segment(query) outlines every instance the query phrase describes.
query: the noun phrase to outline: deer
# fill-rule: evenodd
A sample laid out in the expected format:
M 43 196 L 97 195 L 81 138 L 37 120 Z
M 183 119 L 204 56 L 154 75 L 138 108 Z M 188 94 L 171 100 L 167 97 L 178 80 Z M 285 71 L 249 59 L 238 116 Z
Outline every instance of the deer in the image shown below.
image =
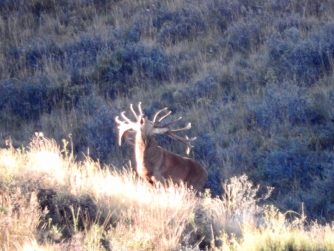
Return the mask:
M 130 103 L 130 109 L 135 119 L 134 121 L 128 118 L 125 111 L 121 112 L 120 115 L 115 117 L 115 121 L 118 126 L 118 143 L 120 147 L 122 143 L 122 137 L 125 135 L 133 135 L 133 139 L 128 141 L 134 146 L 134 150 L 136 165 L 136 171 L 139 176 L 153 185 L 158 184 L 165 184 L 169 180 L 177 184 L 183 183 L 188 187 L 190 187 L 197 191 L 201 191 L 206 183 L 208 176 L 206 169 L 196 161 L 188 157 L 182 156 L 167 150 L 157 144 L 156 135 L 165 135 L 186 145 L 186 152 L 188 156 L 192 147 L 191 142 L 197 138 L 183 137 L 175 133 L 191 129 L 191 122 L 183 127 L 171 130 L 171 126 L 175 124 L 183 118 L 181 117 L 164 124 L 161 122 L 173 113 L 166 107 L 157 111 L 151 120 L 144 114 L 141 106 L 141 102 L 138 103 L 138 112 L 135 111 L 133 105 Z

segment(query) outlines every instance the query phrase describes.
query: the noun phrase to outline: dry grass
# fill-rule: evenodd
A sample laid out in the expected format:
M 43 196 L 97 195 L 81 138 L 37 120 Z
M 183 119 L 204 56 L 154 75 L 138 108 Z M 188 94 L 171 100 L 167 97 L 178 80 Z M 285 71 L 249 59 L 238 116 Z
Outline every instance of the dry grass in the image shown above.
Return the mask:
M 65 150 L 60 149 L 53 140 L 46 139 L 41 135 L 36 135 L 26 150 L 4 149 L 0 153 L 1 180 L 11 183 L 14 177 L 22 183 L 26 182 L 33 183 L 37 189 L 52 189 L 62 193 L 67 193 L 77 197 L 87 195 L 92 198 L 100 215 L 108 215 L 107 219 L 113 217 L 117 218 L 118 224 L 111 230 L 107 222 L 100 230 L 106 238 L 113 238 L 113 246 L 148 249 L 148 247 L 158 247 L 162 250 L 177 248 L 188 224 L 193 218 L 193 213 L 198 201 L 194 192 L 184 187 L 179 187 L 172 184 L 168 187 L 161 186 L 153 187 L 140 180 L 138 180 L 132 171 L 112 171 L 107 167 L 102 169 L 99 163 L 88 158 L 82 162 L 75 162 L 72 155 Z M 95 243 L 99 231 L 92 231 L 99 228 L 94 223 L 86 232 L 84 244 L 90 246 Z M 81 212 L 73 210 L 74 220 Z M 85 222 L 86 226 L 91 225 L 91 222 Z M 72 224 L 78 224 L 75 219 Z M 35 229 L 35 227 L 27 229 Z
M 322 226 L 316 223 L 313 223 L 305 227 L 305 218 L 302 216 L 291 222 L 287 221 L 286 216 L 273 207 L 268 207 L 265 211 L 265 223 L 262 227 L 255 228 L 252 226 L 245 226 L 244 233 L 242 238 L 238 245 L 233 244 L 234 248 L 231 250 L 248 250 L 252 251 L 259 250 L 276 250 L 280 251 L 289 250 L 312 251 L 319 250 L 334 250 L 334 230 L 333 225 Z
M 28 242 L 34 240 L 34 236 L 39 222 L 40 213 L 38 210 L 38 203 L 36 199 L 36 195 L 34 193 L 27 195 L 22 192 L 19 188 L 15 189 L 15 188 L 10 191 L 5 191 L 10 188 L 2 188 L 0 195 L 0 217 L 1 221 L 0 228 L 0 250 L 19 250 L 25 242 Z
M 264 207 L 259 205 L 259 201 L 267 198 L 272 190 L 259 196 L 259 187 L 252 184 L 246 176 L 235 177 L 224 184 L 224 195 L 220 198 L 213 198 L 208 194 L 198 196 L 186 187 L 173 185 L 153 187 L 138 179 L 129 168 L 122 171 L 116 171 L 107 166 L 102 168 L 100 163 L 87 158 L 83 162 L 76 161 L 68 148 L 68 143 L 64 141 L 62 147 L 58 146 L 54 140 L 47 139 L 41 134 L 36 134 L 27 149 L 15 149 L 11 147 L 0 151 L 0 181 L 1 186 L 0 229 L 0 245 L 2 250 L 147 250 L 199 250 L 206 246 L 213 250 L 334 250 L 334 230 L 332 225 L 307 224 L 303 216 L 290 220 L 272 206 Z M 46 209 L 42 210 L 40 205 L 41 199 L 36 195 L 42 189 L 49 189 L 56 193 L 57 208 L 67 208 L 69 213 L 60 220 Z M 90 198 L 92 205 L 73 203 L 85 196 Z M 67 237 L 63 229 L 71 229 Z M 88 214 L 92 210 L 96 212 Z

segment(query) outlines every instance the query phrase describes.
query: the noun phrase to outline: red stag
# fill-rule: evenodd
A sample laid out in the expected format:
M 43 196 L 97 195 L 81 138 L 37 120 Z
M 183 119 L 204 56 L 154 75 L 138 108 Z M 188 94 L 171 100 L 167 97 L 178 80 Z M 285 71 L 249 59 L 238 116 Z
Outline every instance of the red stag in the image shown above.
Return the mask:
M 175 183 L 183 182 L 197 190 L 201 190 L 206 182 L 208 175 L 206 170 L 199 163 L 192 159 L 175 154 L 159 146 L 155 138 L 155 135 L 164 134 L 187 145 L 187 155 L 192 147 L 191 143 L 195 138 L 182 137 L 174 133 L 186 130 L 191 129 L 191 123 L 182 128 L 172 129 L 169 127 L 174 124 L 182 118 L 182 117 L 163 125 L 160 124 L 165 118 L 171 114 L 167 107 L 162 109 L 155 113 L 152 121 L 147 118 L 144 114 L 141 107 L 141 103 L 139 103 L 138 107 L 139 115 L 134 109 L 132 103 L 129 107 L 135 118 L 135 121 L 131 121 L 126 115 L 124 110 L 119 116 L 115 116 L 115 120 L 118 125 L 119 135 L 119 145 L 121 145 L 123 135 L 129 132 L 135 134 L 134 139 L 134 147 L 136 163 L 136 168 L 138 175 L 153 184 L 157 182 L 163 182 L 168 179 L 171 179 Z

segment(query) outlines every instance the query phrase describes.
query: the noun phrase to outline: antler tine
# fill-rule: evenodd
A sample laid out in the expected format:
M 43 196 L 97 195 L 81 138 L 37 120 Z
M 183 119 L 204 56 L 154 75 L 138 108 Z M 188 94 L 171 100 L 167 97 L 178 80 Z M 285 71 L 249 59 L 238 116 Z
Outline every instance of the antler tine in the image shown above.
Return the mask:
M 191 129 L 191 123 L 189 122 L 185 127 L 171 130 L 169 131 L 172 132 L 172 133 L 182 131 Z
M 160 127 L 168 127 L 174 124 L 175 124 L 182 119 L 181 115 L 180 117 L 163 125 Z
M 167 113 L 158 120 L 159 123 L 168 116 L 171 115 L 172 111 L 168 111 Z
M 118 133 L 119 131 L 118 138 L 118 144 L 121 145 L 122 141 L 122 137 L 126 132 L 130 130 L 134 130 L 135 123 L 130 120 L 130 119 L 126 117 L 125 112 L 124 110 L 122 113 L 121 111 L 121 118 L 118 116 L 115 117 L 115 121 L 118 125 Z
M 133 114 L 134 115 L 137 120 L 138 118 L 138 116 L 133 107 L 133 106 L 132 102 L 130 105 L 130 109 Z
M 140 114 L 138 115 L 140 116 L 144 115 L 142 110 L 141 103 L 140 101 L 138 104 L 138 109 Z
M 196 137 L 190 138 L 188 136 L 184 136 L 186 137 L 184 138 L 175 134 L 171 132 L 167 132 L 169 133 L 167 135 L 174 139 L 175 139 L 183 143 L 187 146 L 186 150 L 186 154 L 189 155 L 191 148 L 195 147 L 190 143 L 195 140 L 196 140 Z
M 159 114 L 162 112 L 167 110 L 169 108 L 165 107 L 164 108 L 156 112 L 153 118 L 152 122 L 155 123 L 157 119 Z
M 119 116 L 116 116 L 115 119 L 116 123 L 119 124 L 123 123 L 119 118 Z
M 194 146 L 190 144 L 192 143 L 189 143 L 197 139 L 197 137 L 194 137 L 190 138 L 187 136 L 185 136 L 186 139 L 188 143 L 187 145 L 186 154 L 189 155 L 191 150 L 191 148 L 195 147 Z
M 134 123 L 130 120 L 130 119 L 125 116 L 125 111 L 123 111 L 122 113 L 121 111 L 121 116 L 127 123 L 132 124 Z

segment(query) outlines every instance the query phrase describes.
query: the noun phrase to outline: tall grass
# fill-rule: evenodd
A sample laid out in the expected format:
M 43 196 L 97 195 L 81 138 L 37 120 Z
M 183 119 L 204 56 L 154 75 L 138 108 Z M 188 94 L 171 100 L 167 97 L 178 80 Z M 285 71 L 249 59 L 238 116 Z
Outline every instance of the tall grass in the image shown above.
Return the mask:
M 121 172 L 113 171 L 106 167 L 102 168 L 100 164 L 88 158 L 81 162 L 76 162 L 71 154 L 57 146 L 53 140 L 47 139 L 40 135 L 36 135 L 27 149 L 16 150 L 12 148 L 1 150 L 0 156 L 1 180 L 6 186 L 28 187 L 33 191 L 37 192 L 41 189 L 55 190 L 58 195 L 55 201 L 47 201 L 48 207 L 54 207 L 53 203 L 57 203 L 57 208 L 64 208 L 64 212 L 70 212 L 68 224 L 72 232 L 70 236 L 72 240 L 80 227 L 86 230 L 84 245 L 92 246 L 92 242 L 100 246 L 100 239 L 111 237 L 114 246 L 131 249 L 148 249 L 148 247 L 157 247 L 161 250 L 175 249 L 181 245 L 185 229 L 194 216 L 195 208 L 198 202 L 194 192 L 184 187 L 179 187 L 172 184 L 168 187 L 161 186 L 153 187 L 138 179 L 131 170 L 125 170 Z M 51 233 L 57 227 L 60 231 L 65 226 L 60 226 L 58 222 L 66 222 L 66 219 L 53 223 L 57 215 L 49 214 L 43 219 L 51 221 L 50 225 L 43 226 L 49 230 L 48 239 L 53 238 Z M 76 205 L 69 196 L 77 197 L 88 196 L 93 201 L 93 205 L 88 206 L 83 204 Z M 93 235 L 99 232 L 103 233 L 97 243 Z M 37 226 L 31 225 L 27 227 L 20 226 L 35 232 Z M 21 232 L 18 236 L 22 235 L 22 239 L 25 232 Z M 85 211 L 79 207 L 88 207 Z M 19 227 L 15 227 L 16 231 L 20 231 Z M 75 205 L 65 205 L 69 202 Z M 34 207 L 33 213 L 38 212 Z M 17 241 L 9 237 L 10 241 Z M 40 216 L 37 215 L 37 223 Z
M 212 250 L 334 250 L 334 229 L 332 225 L 322 225 L 306 222 L 304 215 L 298 216 L 280 212 L 273 206 L 262 206 L 263 201 L 271 194 L 271 188 L 265 192 L 248 180 L 247 176 L 235 177 L 223 184 L 225 194 L 221 197 L 211 197 L 208 191 L 199 196 L 185 186 L 172 184 L 154 187 L 137 178 L 130 166 L 121 171 L 115 171 L 111 166 L 104 166 L 88 157 L 82 161 L 77 161 L 65 141 L 61 147 L 53 140 L 45 138 L 42 134 L 36 134 L 27 148 L 15 149 L 11 146 L 0 150 L 0 246 L 1 250 L 183 250 L 198 250 L 206 248 Z

